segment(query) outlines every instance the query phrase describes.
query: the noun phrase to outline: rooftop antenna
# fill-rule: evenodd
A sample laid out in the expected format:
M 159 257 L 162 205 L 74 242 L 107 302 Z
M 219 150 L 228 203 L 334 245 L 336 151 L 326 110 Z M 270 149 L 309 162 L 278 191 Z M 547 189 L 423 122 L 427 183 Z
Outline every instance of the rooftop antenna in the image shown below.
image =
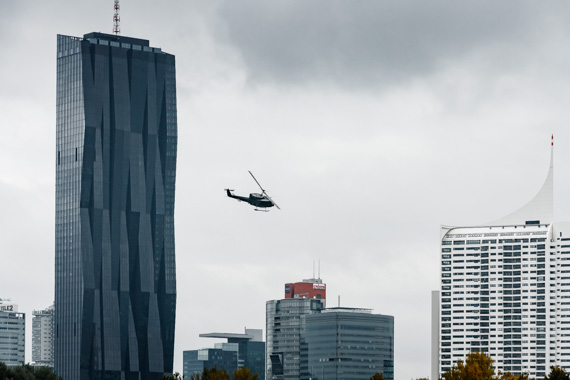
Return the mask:
M 312 278 L 315 279 L 315 260 L 313 260 L 313 274 Z
M 119 11 L 120 9 L 119 0 L 114 0 L 114 15 L 113 19 L 114 23 L 113 32 L 115 35 L 119 35 L 120 33 L 120 25 L 119 27 L 120 20 Z
M 318 277 L 319 281 L 321 279 L 320 272 L 320 258 L 318 261 Z

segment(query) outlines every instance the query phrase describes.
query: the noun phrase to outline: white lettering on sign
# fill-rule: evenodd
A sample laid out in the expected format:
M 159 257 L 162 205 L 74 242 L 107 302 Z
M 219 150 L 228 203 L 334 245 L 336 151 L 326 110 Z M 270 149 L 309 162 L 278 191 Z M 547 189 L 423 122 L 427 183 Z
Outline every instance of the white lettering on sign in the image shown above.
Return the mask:
M 327 285 L 323 284 L 313 284 L 313 289 L 325 289 L 325 286 Z

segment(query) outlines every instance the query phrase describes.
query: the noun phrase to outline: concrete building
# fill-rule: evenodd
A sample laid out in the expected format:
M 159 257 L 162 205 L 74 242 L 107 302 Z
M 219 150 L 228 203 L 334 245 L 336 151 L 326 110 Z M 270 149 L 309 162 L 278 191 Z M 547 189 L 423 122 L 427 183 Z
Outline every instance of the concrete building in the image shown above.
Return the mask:
M 55 371 L 66 380 L 118 379 L 154 380 L 173 370 L 176 293 L 174 226 L 174 212 L 177 140 L 175 57 L 149 45 L 149 40 L 99 33 L 90 33 L 80 37 L 57 35 L 56 168 L 55 289 Z
M 265 343 L 262 338 L 263 334 L 263 329 L 246 329 L 244 334 L 230 333 L 212 333 L 200 334 L 199 337 L 226 339 L 228 343 L 219 343 L 214 346 L 217 348 L 223 348 L 227 345 L 237 345 L 237 356 L 238 354 L 237 368 L 244 367 L 250 369 L 252 374 L 258 373 L 259 377 L 259 380 L 265 380 Z
M 355 380 L 368 379 L 376 373 L 382 373 L 387 380 L 394 380 L 394 317 L 385 315 L 372 314 L 370 309 L 338 307 L 323 310 L 319 313 L 304 315 L 305 324 L 302 336 L 301 365 L 301 380 L 317 380 L 332 379 Z
M 531 378 L 543 378 L 551 366 L 559 366 L 570 371 L 570 222 L 553 222 L 553 153 L 551 149 L 550 167 L 544 184 L 534 199 L 517 211 L 497 221 L 474 226 L 460 227 L 443 226 L 441 230 L 440 275 L 440 290 L 432 297 L 433 307 L 432 312 L 437 321 L 433 324 L 432 379 L 449 369 L 457 360 L 464 359 L 469 352 L 483 350 L 495 360 L 495 369 L 515 373 L 528 372 Z
M 13 303 L 7 299 L 0 299 L 0 362 L 4 362 L 8 366 L 16 366 L 25 364 L 25 313 L 18 312 L 18 305 Z
M 32 314 L 32 360 L 35 366 L 45 366 L 53 368 L 54 364 L 54 307 L 53 305 L 43 310 L 34 310 Z

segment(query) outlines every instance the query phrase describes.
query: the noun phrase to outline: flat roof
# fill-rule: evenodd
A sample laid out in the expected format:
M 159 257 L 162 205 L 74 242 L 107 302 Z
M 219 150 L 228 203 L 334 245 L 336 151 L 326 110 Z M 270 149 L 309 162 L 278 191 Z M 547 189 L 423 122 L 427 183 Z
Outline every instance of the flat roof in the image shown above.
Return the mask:
M 130 37 L 119 35 L 109 34 L 97 32 L 91 32 L 83 36 L 84 39 L 95 38 L 110 41 L 126 43 L 132 44 L 149 47 L 149 40 Z
M 213 338 L 234 339 L 249 339 L 249 340 L 254 338 L 254 336 L 250 334 L 228 333 L 221 333 L 215 332 L 213 333 L 207 333 L 199 334 L 199 337 Z

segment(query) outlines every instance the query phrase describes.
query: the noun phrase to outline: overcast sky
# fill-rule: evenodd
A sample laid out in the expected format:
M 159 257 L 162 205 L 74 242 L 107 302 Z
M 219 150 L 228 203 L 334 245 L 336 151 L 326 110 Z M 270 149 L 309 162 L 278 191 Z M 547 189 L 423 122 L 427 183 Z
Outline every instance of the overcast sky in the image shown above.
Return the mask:
M 329 306 L 335 305 L 340 294 L 342 306 L 362 307 L 395 317 L 395 379 L 417 378 L 430 375 L 430 290 L 438 288 L 439 225 L 474 225 L 497 219 L 525 204 L 539 190 L 547 174 L 551 133 L 555 135 L 555 219 L 569 221 L 570 163 L 570 31 L 568 2 L 501 1 L 311 0 L 144 1 L 121 0 L 121 34 L 150 40 L 151 45 L 176 55 L 179 142 L 176 199 L 176 240 L 178 291 L 175 370 L 182 372 L 182 351 L 212 346 L 215 341 L 197 337 L 201 332 L 242 332 L 244 327 L 265 329 L 265 300 L 283 298 L 283 284 L 311 277 L 313 260 L 321 260 L 321 276 L 326 283 Z M 20 1 L 2 1 L 0 8 L 0 205 L 1 256 L 0 297 L 11 297 L 27 315 L 27 361 L 31 361 L 31 311 L 50 305 L 54 297 L 54 238 L 56 34 L 79 36 L 92 31 L 112 32 L 113 1 Z M 226 197 L 223 189 L 229 187 L 241 195 L 258 190 L 246 171 L 251 170 L 283 210 L 262 213 Z

